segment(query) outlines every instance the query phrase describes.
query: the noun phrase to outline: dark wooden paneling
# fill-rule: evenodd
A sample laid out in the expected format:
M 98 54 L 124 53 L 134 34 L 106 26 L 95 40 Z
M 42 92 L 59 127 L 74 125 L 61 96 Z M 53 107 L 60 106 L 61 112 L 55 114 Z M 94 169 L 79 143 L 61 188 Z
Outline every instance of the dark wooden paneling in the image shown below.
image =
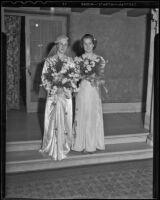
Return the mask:
M 46 10 L 50 11 L 51 9 L 51 7 L 40 7 L 40 10 Z
M 123 9 L 121 8 L 101 8 L 100 10 L 100 14 L 103 14 L 110 15 L 114 13 L 118 12 Z
M 71 12 L 82 12 L 88 8 L 71 8 Z
M 143 15 L 149 14 L 150 13 L 150 9 L 148 8 L 137 8 L 135 9 L 130 10 L 127 12 L 127 16 L 132 17 L 137 17 Z

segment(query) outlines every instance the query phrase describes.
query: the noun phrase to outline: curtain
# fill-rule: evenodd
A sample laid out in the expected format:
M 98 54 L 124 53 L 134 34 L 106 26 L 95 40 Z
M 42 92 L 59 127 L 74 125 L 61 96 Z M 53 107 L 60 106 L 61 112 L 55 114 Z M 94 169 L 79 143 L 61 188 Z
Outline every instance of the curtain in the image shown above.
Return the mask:
M 20 107 L 20 82 L 20 43 L 21 23 L 21 17 L 17 16 L 14 16 L 6 15 L 4 19 L 5 23 L 5 27 L 7 44 L 7 58 L 6 69 L 7 67 L 6 74 L 6 99 L 7 109 L 19 109 Z

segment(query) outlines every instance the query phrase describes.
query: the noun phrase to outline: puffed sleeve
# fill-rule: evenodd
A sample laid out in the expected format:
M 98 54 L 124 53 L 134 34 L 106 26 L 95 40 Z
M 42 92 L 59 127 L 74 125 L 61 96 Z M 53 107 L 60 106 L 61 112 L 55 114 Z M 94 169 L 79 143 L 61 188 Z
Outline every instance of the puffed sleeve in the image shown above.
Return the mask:
M 98 77 L 98 83 L 99 81 L 98 87 L 99 93 L 102 101 L 106 101 L 108 96 L 108 90 L 105 78 L 105 72 L 106 62 L 103 57 L 100 57 L 100 63 Z
M 47 72 L 49 65 L 49 59 L 46 59 L 44 63 L 44 64 L 41 77 L 42 84 L 40 85 L 42 86 L 47 90 L 49 90 L 50 89 L 49 84 L 45 77 L 45 75 Z
M 46 59 L 43 66 L 41 77 L 41 82 L 39 90 L 39 94 L 38 97 L 40 98 L 44 98 L 44 100 L 47 96 L 47 91 L 45 85 L 46 87 L 45 82 L 45 73 L 47 72 L 47 68 L 49 64 L 48 63 L 47 59 Z
M 99 71 L 98 76 L 99 74 L 99 79 L 103 81 L 105 80 L 105 75 L 104 77 L 105 70 L 106 62 L 103 57 L 100 57 L 100 64 Z

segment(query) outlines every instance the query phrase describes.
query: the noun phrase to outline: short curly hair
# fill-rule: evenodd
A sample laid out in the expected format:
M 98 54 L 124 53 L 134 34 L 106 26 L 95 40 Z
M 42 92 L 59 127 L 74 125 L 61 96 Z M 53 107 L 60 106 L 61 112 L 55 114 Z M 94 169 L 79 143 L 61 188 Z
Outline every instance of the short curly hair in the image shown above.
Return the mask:
M 83 42 L 85 38 L 90 38 L 92 40 L 93 44 L 94 45 L 93 50 L 95 49 L 97 45 L 97 41 L 95 37 L 91 34 L 85 34 L 81 39 L 81 46 L 83 49 Z

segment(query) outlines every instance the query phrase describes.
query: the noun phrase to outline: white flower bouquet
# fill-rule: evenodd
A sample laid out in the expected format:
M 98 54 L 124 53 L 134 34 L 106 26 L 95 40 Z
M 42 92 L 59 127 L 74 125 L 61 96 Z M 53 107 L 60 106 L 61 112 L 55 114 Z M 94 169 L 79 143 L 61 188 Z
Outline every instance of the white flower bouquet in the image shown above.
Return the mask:
M 76 84 L 79 79 L 79 71 L 78 69 L 71 58 L 61 59 L 59 57 L 55 57 L 53 58 L 48 58 L 46 59 L 47 67 L 46 71 L 43 73 L 42 74 L 42 84 L 46 89 L 47 90 L 52 92 L 52 94 L 56 92 L 58 88 L 63 88 L 68 89 L 72 92 L 76 91 L 77 89 L 77 84 Z
M 85 77 L 86 78 L 94 74 L 98 76 L 99 76 L 99 71 L 102 63 L 102 59 L 100 57 L 94 58 L 96 59 L 91 59 L 87 58 L 83 59 L 80 57 L 76 57 L 75 60 L 76 65 L 79 67 L 81 77 Z

